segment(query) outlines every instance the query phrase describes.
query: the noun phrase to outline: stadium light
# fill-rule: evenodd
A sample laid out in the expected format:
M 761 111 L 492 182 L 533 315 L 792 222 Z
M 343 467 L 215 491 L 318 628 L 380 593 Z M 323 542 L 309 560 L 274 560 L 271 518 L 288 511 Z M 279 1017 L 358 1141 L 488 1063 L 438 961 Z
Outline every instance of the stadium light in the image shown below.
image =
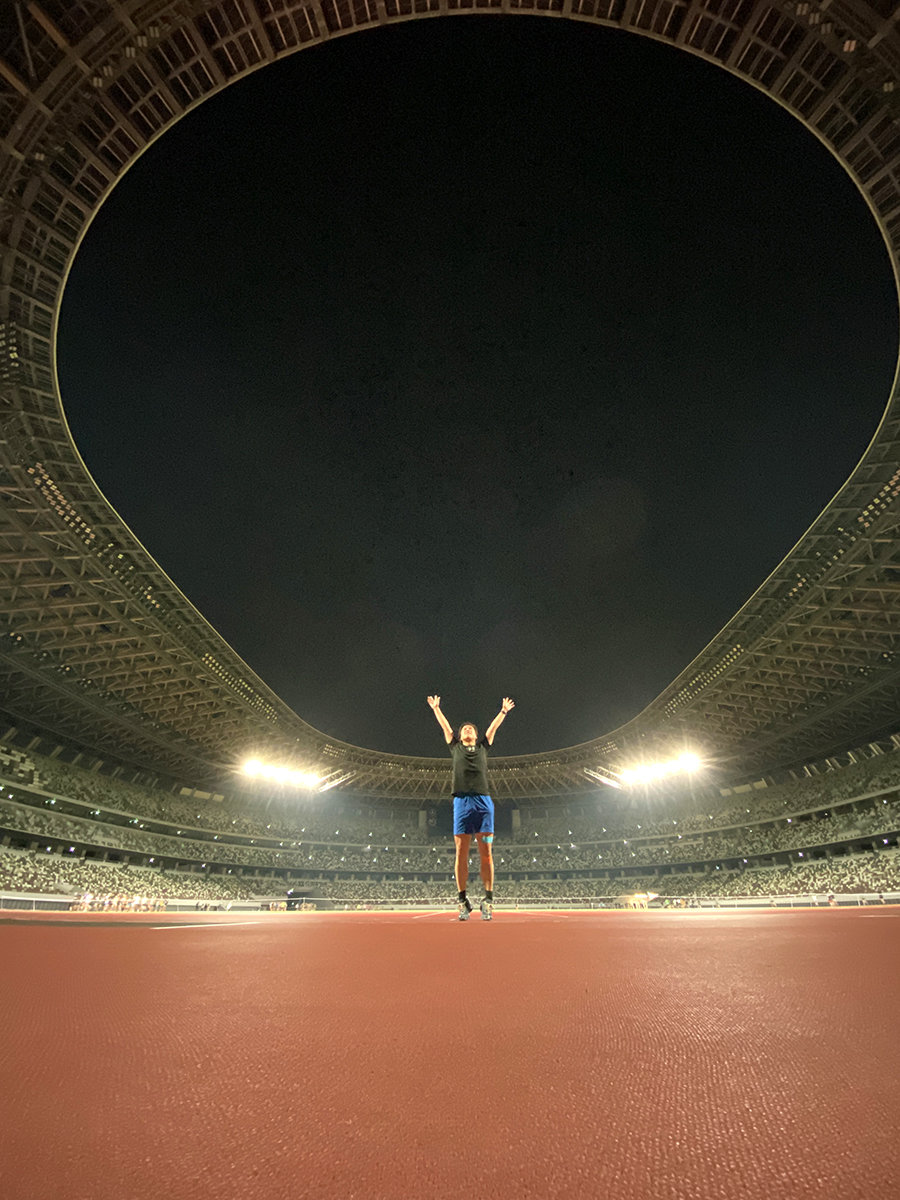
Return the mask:
M 625 785 L 655 782 L 680 773 L 692 773 L 701 769 L 703 765 L 701 758 L 694 752 L 685 751 L 676 758 L 655 762 L 638 764 L 621 770 L 619 777 Z
M 702 766 L 702 762 L 700 758 L 696 753 L 690 752 L 685 752 L 676 760 L 681 769 L 685 771 L 690 772 L 700 769 Z
M 243 773 L 249 777 L 296 787 L 312 789 L 317 788 L 322 782 L 321 777 L 310 772 L 301 771 L 279 764 L 268 764 L 255 759 L 250 759 L 245 762 L 242 769 Z

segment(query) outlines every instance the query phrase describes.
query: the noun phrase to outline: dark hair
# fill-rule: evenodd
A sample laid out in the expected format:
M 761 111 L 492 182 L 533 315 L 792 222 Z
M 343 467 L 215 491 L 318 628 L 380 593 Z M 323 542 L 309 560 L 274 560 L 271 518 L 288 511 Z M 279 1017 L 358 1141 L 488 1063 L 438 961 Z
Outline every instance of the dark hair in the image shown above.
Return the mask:
M 471 726 L 475 730 L 476 740 L 479 732 L 477 725 L 473 722 L 465 722 L 460 725 L 457 735 L 457 740 L 462 740 L 461 737 L 462 729 L 468 726 Z

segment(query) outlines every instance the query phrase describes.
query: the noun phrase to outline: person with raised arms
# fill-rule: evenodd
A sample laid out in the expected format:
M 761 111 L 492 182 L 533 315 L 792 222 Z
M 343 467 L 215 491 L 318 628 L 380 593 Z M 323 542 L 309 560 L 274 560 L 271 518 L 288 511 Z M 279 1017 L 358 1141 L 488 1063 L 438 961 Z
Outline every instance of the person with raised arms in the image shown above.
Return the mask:
M 458 917 L 460 921 L 468 920 L 473 907 L 467 897 L 468 857 L 472 835 L 476 838 L 480 859 L 480 871 L 485 891 L 480 907 L 482 919 L 491 921 L 493 913 L 493 894 L 494 872 L 492 849 L 494 834 L 494 806 L 490 793 L 487 770 L 487 752 L 501 723 L 515 705 L 512 699 L 504 697 L 500 711 L 488 727 L 483 738 L 479 739 L 477 726 L 470 722 L 464 723 L 456 734 L 440 708 L 440 696 L 435 695 L 427 698 L 450 749 L 452 764 L 453 825 L 455 845 L 455 877 L 458 890 Z

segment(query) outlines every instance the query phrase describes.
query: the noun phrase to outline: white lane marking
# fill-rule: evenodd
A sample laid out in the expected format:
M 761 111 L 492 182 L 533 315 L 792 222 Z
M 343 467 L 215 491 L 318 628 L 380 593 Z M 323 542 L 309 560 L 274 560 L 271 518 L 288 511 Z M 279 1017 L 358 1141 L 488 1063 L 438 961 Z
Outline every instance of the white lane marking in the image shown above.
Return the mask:
M 162 931 L 201 928 L 210 928 L 225 927 L 230 928 L 240 926 L 263 924 L 263 922 L 257 920 L 253 921 L 231 922 L 217 922 L 190 924 L 171 924 L 169 925 L 150 927 L 155 930 Z
M 554 922 L 570 919 L 568 914 L 556 912 L 552 910 L 544 911 L 505 911 L 500 914 L 500 919 L 505 923 L 514 922 L 522 918 L 540 918 Z M 496 912 L 493 919 L 497 919 Z
M 560 921 L 568 919 L 572 915 L 552 910 L 538 911 L 517 911 L 513 910 L 501 912 L 499 919 L 505 923 L 524 917 L 548 918 L 554 921 Z M 450 916 L 445 909 L 413 915 L 411 919 L 416 920 L 431 917 L 442 917 L 454 921 L 458 921 L 458 916 Z M 478 912 L 473 908 L 473 914 Z M 496 912 L 493 919 L 497 919 Z
M 572 914 L 568 914 L 555 910 L 512 910 L 504 909 L 499 914 L 500 918 L 505 921 L 512 919 L 527 918 L 531 917 L 535 918 L 552 919 L 558 920 L 567 919 Z M 495 909 L 494 919 L 497 919 L 498 913 Z

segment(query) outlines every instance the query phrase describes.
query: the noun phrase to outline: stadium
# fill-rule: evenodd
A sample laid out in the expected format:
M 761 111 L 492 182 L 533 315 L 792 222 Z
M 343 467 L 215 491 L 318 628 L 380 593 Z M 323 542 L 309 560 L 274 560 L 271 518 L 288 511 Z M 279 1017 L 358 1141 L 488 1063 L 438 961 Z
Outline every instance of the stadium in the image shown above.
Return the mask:
M 203 101 L 268 64 L 350 32 L 441 15 L 526 13 L 634 32 L 723 68 L 784 107 L 833 153 L 864 197 L 897 271 L 900 233 L 900 34 L 886 4 L 667 0 L 483 0 L 23 0 L 0 9 L 2 439 L 0 443 L 0 936 L 4 953 L 4 1194 L 16 1200 L 231 1196 L 399 1196 L 414 1187 L 440 1198 L 474 1185 L 486 1196 L 734 1197 L 890 1195 L 898 1164 L 895 924 L 900 910 L 900 407 L 893 391 L 865 454 L 830 503 L 708 646 L 643 710 L 597 739 L 539 754 L 491 757 L 500 897 L 493 925 L 457 922 L 446 759 L 371 751 L 320 733 L 258 676 L 168 577 L 101 493 L 71 436 L 57 382 L 57 337 L 64 286 L 87 229 L 120 178 L 153 142 Z M 700 773 L 683 748 L 715 747 L 715 770 Z

